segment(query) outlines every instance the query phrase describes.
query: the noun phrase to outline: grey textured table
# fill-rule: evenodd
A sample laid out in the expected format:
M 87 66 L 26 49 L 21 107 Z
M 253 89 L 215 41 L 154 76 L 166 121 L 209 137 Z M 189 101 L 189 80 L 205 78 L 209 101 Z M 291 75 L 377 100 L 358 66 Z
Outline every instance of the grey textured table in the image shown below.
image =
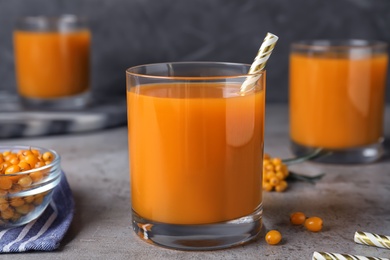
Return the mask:
M 358 230 L 390 235 L 390 160 L 388 156 L 381 161 L 373 164 L 349 166 L 329 165 L 307 162 L 293 167 L 294 171 L 310 175 L 325 172 L 325 177 L 315 185 L 298 182 L 291 183 L 288 190 L 283 193 L 264 193 L 264 229 L 279 229 L 284 237 L 282 245 L 268 246 L 262 238 L 255 242 L 231 249 L 207 252 L 185 252 L 165 249 L 145 243 L 133 234 L 131 227 L 127 146 L 127 127 L 118 128 L 80 134 L 5 140 L 0 141 L 0 144 L 17 144 L 36 145 L 56 149 L 62 156 L 62 165 L 74 194 L 76 205 L 76 213 L 72 224 L 59 250 L 55 252 L 39 252 L 1 255 L 0 259 L 179 259 L 311 259 L 313 251 L 323 251 L 382 257 L 390 257 L 390 250 L 376 248 L 355 244 L 353 240 L 354 232 Z M 282 105 L 267 106 L 266 151 L 274 156 L 291 157 L 288 145 L 288 118 L 287 107 Z M 309 215 L 317 215 L 324 219 L 324 230 L 318 233 L 309 233 L 302 228 L 289 225 L 289 214 L 294 211 L 302 211 Z M 387 108 L 385 133 L 390 137 L 390 110 Z

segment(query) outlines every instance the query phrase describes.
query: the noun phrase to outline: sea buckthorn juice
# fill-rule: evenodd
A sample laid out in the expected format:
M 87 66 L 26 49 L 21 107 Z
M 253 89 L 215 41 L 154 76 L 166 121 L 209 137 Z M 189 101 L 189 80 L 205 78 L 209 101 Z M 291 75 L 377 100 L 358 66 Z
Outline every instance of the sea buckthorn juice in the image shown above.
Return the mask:
M 134 229 L 140 237 L 156 244 L 177 249 L 198 250 L 229 247 L 255 238 L 260 231 L 262 206 L 262 172 L 265 89 L 265 73 L 257 82 L 255 90 L 242 94 L 240 88 L 248 69 L 247 65 L 224 63 L 166 63 L 141 66 L 129 69 L 127 73 L 127 95 L 131 189 Z
M 330 153 L 321 160 L 333 162 L 370 162 L 379 158 L 383 152 L 382 144 L 383 140 L 383 123 L 386 77 L 388 59 L 385 43 L 354 40 L 342 42 L 316 41 L 312 42 L 301 42 L 293 44 L 290 59 L 290 134 L 293 145 L 293 149 L 298 155 L 302 155 L 314 149 L 322 149 Z
M 80 18 L 68 15 L 54 18 L 44 17 L 28 17 L 21 20 L 14 32 L 14 44 L 17 85 L 18 92 L 21 98 L 24 103 L 39 105 L 49 105 L 51 101 L 54 107 L 67 104 L 61 104 L 67 102 L 69 106 L 73 108 L 81 103 L 83 106 L 86 101 L 85 97 L 89 91 L 90 87 L 90 75 L 89 71 L 91 35 L 89 30 Z

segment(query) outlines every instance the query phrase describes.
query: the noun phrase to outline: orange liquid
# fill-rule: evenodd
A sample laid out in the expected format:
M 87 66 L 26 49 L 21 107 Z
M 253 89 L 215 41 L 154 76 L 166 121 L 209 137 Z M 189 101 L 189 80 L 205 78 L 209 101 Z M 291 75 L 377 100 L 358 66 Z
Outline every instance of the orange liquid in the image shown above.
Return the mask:
M 385 86 L 388 57 L 384 54 L 368 58 L 355 59 L 306 56 L 293 53 L 290 57 L 290 130 L 291 138 L 295 143 L 309 147 L 318 147 L 338 149 L 358 147 L 378 142 L 383 135 L 383 121 Z
M 134 88 L 127 92 L 128 104 L 128 116 L 132 206 L 139 215 L 150 220 L 174 224 L 193 224 L 212 223 L 234 219 L 253 213 L 260 204 L 262 199 L 261 191 L 264 111 L 264 91 L 244 96 L 237 96 L 239 86 L 228 87 L 215 84 L 188 84 L 184 85 L 171 85 L 167 84 L 144 86 L 139 89 L 140 93 L 134 93 Z
M 21 96 L 33 98 L 53 98 L 76 95 L 85 92 L 89 87 L 89 66 L 90 44 L 90 32 L 85 30 L 66 33 L 50 32 L 38 32 L 16 31 L 14 35 L 15 58 L 17 75 L 18 91 Z

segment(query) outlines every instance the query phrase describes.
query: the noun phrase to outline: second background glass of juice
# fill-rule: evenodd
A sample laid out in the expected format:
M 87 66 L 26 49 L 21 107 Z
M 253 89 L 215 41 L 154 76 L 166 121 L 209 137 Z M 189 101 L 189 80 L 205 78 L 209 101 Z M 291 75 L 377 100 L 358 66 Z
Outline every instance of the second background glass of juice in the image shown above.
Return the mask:
M 17 88 L 20 97 L 23 104 L 28 107 L 43 109 L 47 108 L 54 109 L 68 109 L 83 108 L 89 103 L 90 83 L 90 49 L 91 35 L 84 19 L 73 15 L 64 15 L 56 17 L 34 16 L 21 18 L 18 22 L 14 34 L 14 45 Z
M 319 161 L 338 163 L 358 163 L 371 162 L 380 158 L 383 153 L 383 124 L 386 78 L 388 58 L 387 53 L 387 44 L 380 42 L 373 42 L 362 40 L 351 40 L 339 41 L 320 40 L 316 41 L 303 41 L 292 44 L 290 59 L 290 133 L 293 150 L 297 155 L 305 155 L 319 149 L 328 155 L 320 158 Z

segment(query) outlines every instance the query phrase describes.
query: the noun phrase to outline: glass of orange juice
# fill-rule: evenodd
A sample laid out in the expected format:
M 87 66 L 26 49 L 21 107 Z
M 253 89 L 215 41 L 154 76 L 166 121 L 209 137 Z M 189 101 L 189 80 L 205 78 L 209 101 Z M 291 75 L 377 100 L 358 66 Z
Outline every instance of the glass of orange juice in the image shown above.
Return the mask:
M 128 130 L 133 228 L 138 236 L 151 243 L 170 248 L 185 250 L 207 250 L 231 247 L 256 239 L 261 229 L 262 207 L 262 173 L 265 97 L 265 72 L 259 72 L 260 77 L 255 84 L 255 88 L 244 93 L 240 93 L 240 87 L 248 75 L 249 65 L 232 63 L 204 62 L 180 62 L 143 65 L 127 69 Z
M 84 19 L 80 17 L 72 15 L 64 15 L 57 17 L 48 17 L 44 16 L 24 17 L 18 20 L 14 34 L 14 46 L 17 88 L 22 104 L 30 107 L 43 108 L 68 108 L 72 109 L 85 107 L 89 103 L 90 85 L 90 50 L 91 34 Z
M 290 92 L 289 96 L 290 106 L 290 134 L 293 152 L 298 155 L 304 155 L 319 149 L 327 155 L 316 159 L 323 162 L 340 163 L 363 163 L 377 161 L 383 154 L 383 125 L 386 79 L 388 60 L 387 47 L 386 43 L 377 41 L 357 40 L 342 40 L 338 41 L 324 40 L 296 42 L 292 44 L 290 58 Z

